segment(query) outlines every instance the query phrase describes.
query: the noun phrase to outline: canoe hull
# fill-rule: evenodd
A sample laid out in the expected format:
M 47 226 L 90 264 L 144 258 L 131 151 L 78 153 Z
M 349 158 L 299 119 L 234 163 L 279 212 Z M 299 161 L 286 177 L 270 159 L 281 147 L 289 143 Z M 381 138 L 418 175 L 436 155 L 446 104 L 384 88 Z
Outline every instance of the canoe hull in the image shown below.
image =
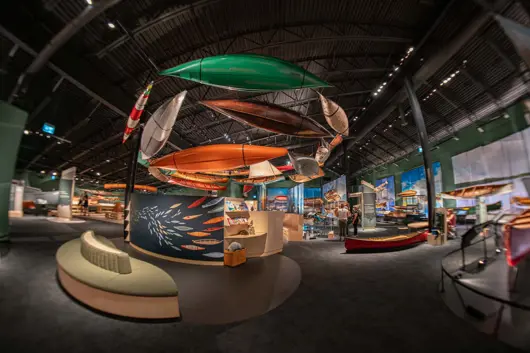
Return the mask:
M 330 136 L 329 131 L 312 119 L 304 116 L 296 112 L 277 105 L 270 104 L 263 102 L 251 102 L 235 100 L 213 100 L 209 101 L 202 101 L 201 104 L 224 115 L 244 124 L 246 124 L 272 132 L 282 134 L 306 138 L 317 138 Z
M 351 238 L 347 237 L 345 241 L 345 247 L 347 251 L 351 251 L 365 249 L 380 249 L 397 248 L 411 245 L 420 243 L 426 241 L 428 233 L 426 230 L 425 232 L 412 234 L 407 236 L 406 235 L 399 237 L 400 236 L 378 238 L 377 240 L 373 240 L 376 238 L 361 239 L 363 238 Z
M 160 72 L 160 75 L 173 76 L 197 82 L 208 85 L 243 91 L 278 91 L 291 89 L 325 87 L 331 87 L 328 83 L 298 66 L 286 61 L 273 57 L 251 54 L 230 54 L 203 58 L 188 62 Z
M 224 144 L 220 145 L 211 145 L 195 147 L 180 151 L 167 155 L 152 162 L 151 166 L 164 169 L 175 170 L 186 172 L 215 172 L 225 170 L 235 169 L 248 166 L 271 159 L 284 156 L 288 153 L 287 149 L 278 147 L 270 147 L 249 145 L 231 144 Z
M 345 112 L 338 104 L 333 101 L 328 99 L 319 93 L 323 112 L 326 120 L 331 127 L 338 133 L 342 135 L 348 136 L 349 132 L 349 122 L 347 116 Z

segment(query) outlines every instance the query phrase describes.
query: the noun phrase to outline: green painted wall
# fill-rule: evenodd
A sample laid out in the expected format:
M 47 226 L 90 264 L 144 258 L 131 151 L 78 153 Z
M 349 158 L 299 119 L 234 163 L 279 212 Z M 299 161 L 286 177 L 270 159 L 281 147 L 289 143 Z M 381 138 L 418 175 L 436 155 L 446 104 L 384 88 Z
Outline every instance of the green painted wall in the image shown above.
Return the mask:
M 459 142 L 451 138 L 442 142 L 431 148 L 431 153 L 433 162 L 440 162 L 441 166 L 442 176 L 443 191 L 449 191 L 468 185 L 455 185 L 454 180 L 454 174 L 452 162 L 452 157 L 459 154 L 481 146 L 484 146 L 529 127 L 524 117 L 524 107 L 522 103 L 518 103 L 507 109 L 507 113 L 510 115 L 510 119 L 499 118 L 492 121 L 490 117 L 481 120 L 479 124 L 484 130 L 484 133 L 480 133 L 475 126 L 469 126 L 457 132 Z M 382 165 L 368 172 L 356 177 L 355 181 L 358 185 L 362 179 L 374 184 L 377 179 L 393 175 L 395 176 L 395 189 L 396 193 L 401 192 L 401 174 L 416 167 L 423 165 L 423 160 L 420 152 L 415 152 L 395 162 L 397 166 L 393 164 Z M 445 207 L 454 207 L 454 201 L 445 200 Z
M 28 114 L 20 109 L 0 100 L 0 150 L 2 153 L 2 167 L 0 167 L 0 241 L 8 241 L 9 224 L 8 215 L 10 195 L 11 183 L 15 173 L 15 165 L 18 153 L 19 146 Z

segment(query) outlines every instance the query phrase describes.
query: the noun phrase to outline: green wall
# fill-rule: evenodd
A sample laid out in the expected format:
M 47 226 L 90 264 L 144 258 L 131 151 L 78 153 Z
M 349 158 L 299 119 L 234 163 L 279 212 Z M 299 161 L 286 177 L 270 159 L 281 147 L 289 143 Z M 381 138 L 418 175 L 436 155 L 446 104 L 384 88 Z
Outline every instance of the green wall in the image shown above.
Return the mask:
M 494 120 L 490 117 L 481 120 L 479 124 L 484 130 L 483 134 L 477 130 L 476 125 L 472 125 L 458 131 L 456 135 L 458 136 L 459 140 L 451 138 L 441 142 L 431 148 L 432 162 L 440 162 L 441 166 L 443 191 L 450 191 L 460 187 L 469 186 L 467 185 L 455 185 L 454 180 L 454 174 L 452 162 L 452 157 L 459 154 L 481 146 L 484 146 L 524 129 L 528 127 L 524 115 L 524 107 L 522 103 L 518 103 L 507 109 L 507 113 L 510 115 L 510 119 L 499 118 Z M 379 166 L 356 177 L 355 181 L 358 185 L 362 179 L 375 185 L 375 181 L 384 177 L 395 175 L 395 190 L 396 194 L 401 192 L 401 174 L 416 167 L 423 165 L 422 153 L 414 152 L 395 162 L 397 166 L 392 163 Z M 445 200 L 445 207 L 454 207 L 454 201 L 450 200 Z
M 0 150 L 2 154 L 2 165 L 0 168 L 0 241 L 8 241 L 9 224 L 8 215 L 11 185 L 11 182 L 14 176 L 15 170 L 14 170 L 18 153 L 19 146 L 28 114 L 20 109 L 0 100 Z

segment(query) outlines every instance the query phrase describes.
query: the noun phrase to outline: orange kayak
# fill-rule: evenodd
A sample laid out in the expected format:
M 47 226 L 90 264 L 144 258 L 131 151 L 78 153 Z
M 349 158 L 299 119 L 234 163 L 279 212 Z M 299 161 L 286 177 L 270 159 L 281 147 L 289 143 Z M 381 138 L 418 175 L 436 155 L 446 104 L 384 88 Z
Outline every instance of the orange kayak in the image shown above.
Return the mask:
M 150 166 L 166 169 L 188 172 L 214 172 L 239 168 L 248 166 L 271 159 L 287 155 L 288 151 L 286 148 L 235 144 L 220 144 L 195 147 L 169 154 L 153 161 Z
M 183 172 L 177 170 L 171 175 L 178 178 L 197 182 L 206 183 L 224 183 L 228 182 L 228 178 L 219 176 L 211 175 L 199 174 Z

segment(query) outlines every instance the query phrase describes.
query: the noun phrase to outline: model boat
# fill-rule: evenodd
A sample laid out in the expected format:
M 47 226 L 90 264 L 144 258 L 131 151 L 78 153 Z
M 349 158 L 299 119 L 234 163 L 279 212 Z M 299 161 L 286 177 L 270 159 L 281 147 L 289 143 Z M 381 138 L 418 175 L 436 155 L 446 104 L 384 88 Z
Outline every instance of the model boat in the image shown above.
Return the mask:
M 229 179 L 226 177 L 211 175 L 192 173 L 183 172 L 179 171 L 175 171 L 170 175 L 177 178 L 198 182 L 205 183 L 224 183 L 228 182 Z
M 146 105 L 152 88 L 153 86 L 153 82 L 150 82 L 146 89 L 143 92 L 137 100 L 128 118 L 127 124 L 125 129 L 122 143 L 125 143 L 128 138 L 138 124 L 141 116 Z
M 203 58 L 188 62 L 160 72 L 160 75 L 173 76 L 213 86 L 242 91 L 276 91 L 305 88 L 330 87 L 328 83 L 298 66 L 291 63 L 274 57 L 251 54 L 231 54 Z
M 527 210 L 506 224 L 504 235 L 505 246 L 507 250 L 506 255 L 507 261 L 510 266 L 515 266 L 530 254 L 530 210 Z
M 324 194 L 324 198 L 329 202 L 340 201 L 341 198 L 337 191 L 335 189 L 331 189 L 333 190 L 330 190 L 325 193 Z
M 279 181 L 285 179 L 281 176 L 268 176 L 268 177 L 248 178 L 237 179 L 233 179 L 233 181 L 244 184 L 257 184 L 268 183 L 276 181 Z
M 187 172 L 212 172 L 240 168 L 271 159 L 284 156 L 288 153 L 287 149 L 279 147 L 270 147 L 249 145 L 233 144 L 222 144 L 220 145 L 210 145 L 195 147 L 169 154 L 152 162 L 150 166 L 171 170 L 177 170 Z
M 163 174 L 158 168 L 154 167 L 149 167 L 148 169 L 150 174 L 159 180 L 166 183 L 172 184 L 195 189 L 211 191 L 217 191 L 226 190 L 226 186 L 210 183 L 206 183 L 177 178 Z
M 174 125 L 183 102 L 188 91 L 183 91 L 157 109 L 146 124 L 142 135 L 140 149 L 143 160 L 148 159 L 154 156 L 163 148 L 170 136 L 173 126 Z
M 325 174 L 324 172 L 320 167 L 319 170 L 318 174 L 313 176 L 309 177 L 302 175 L 299 174 L 289 175 L 289 178 L 293 181 L 297 183 L 304 183 L 312 180 L 317 179 L 324 176 Z
M 233 100 L 212 100 L 210 101 L 202 101 L 201 104 L 213 110 L 242 123 L 272 132 L 299 137 L 316 138 L 330 136 L 329 131 L 312 119 L 304 116 L 297 112 L 280 106 L 263 102 L 256 102 Z
M 413 190 L 409 190 L 405 191 L 400 193 L 399 192 L 397 196 L 402 197 L 413 197 L 417 195 L 417 191 Z
M 333 101 L 328 99 L 322 95 L 318 94 L 320 99 L 324 116 L 329 125 L 338 133 L 342 135 L 348 136 L 349 132 L 349 123 L 348 118 L 345 112 L 338 104 Z
M 475 198 L 483 196 L 488 196 L 512 192 L 513 188 L 511 183 L 507 184 L 481 185 L 468 187 L 455 190 L 448 192 L 443 192 L 442 195 L 443 198 L 456 199 Z
M 428 230 L 420 233 L 412 233 L 405 235 L 388 236 L 384 237 L 364 238 L 354 238 L 346 237 L 345 244 L 346 251 L 361 250 L 359 249 L 394 248 L 408 246 L 426 241 L 427 240 Z

